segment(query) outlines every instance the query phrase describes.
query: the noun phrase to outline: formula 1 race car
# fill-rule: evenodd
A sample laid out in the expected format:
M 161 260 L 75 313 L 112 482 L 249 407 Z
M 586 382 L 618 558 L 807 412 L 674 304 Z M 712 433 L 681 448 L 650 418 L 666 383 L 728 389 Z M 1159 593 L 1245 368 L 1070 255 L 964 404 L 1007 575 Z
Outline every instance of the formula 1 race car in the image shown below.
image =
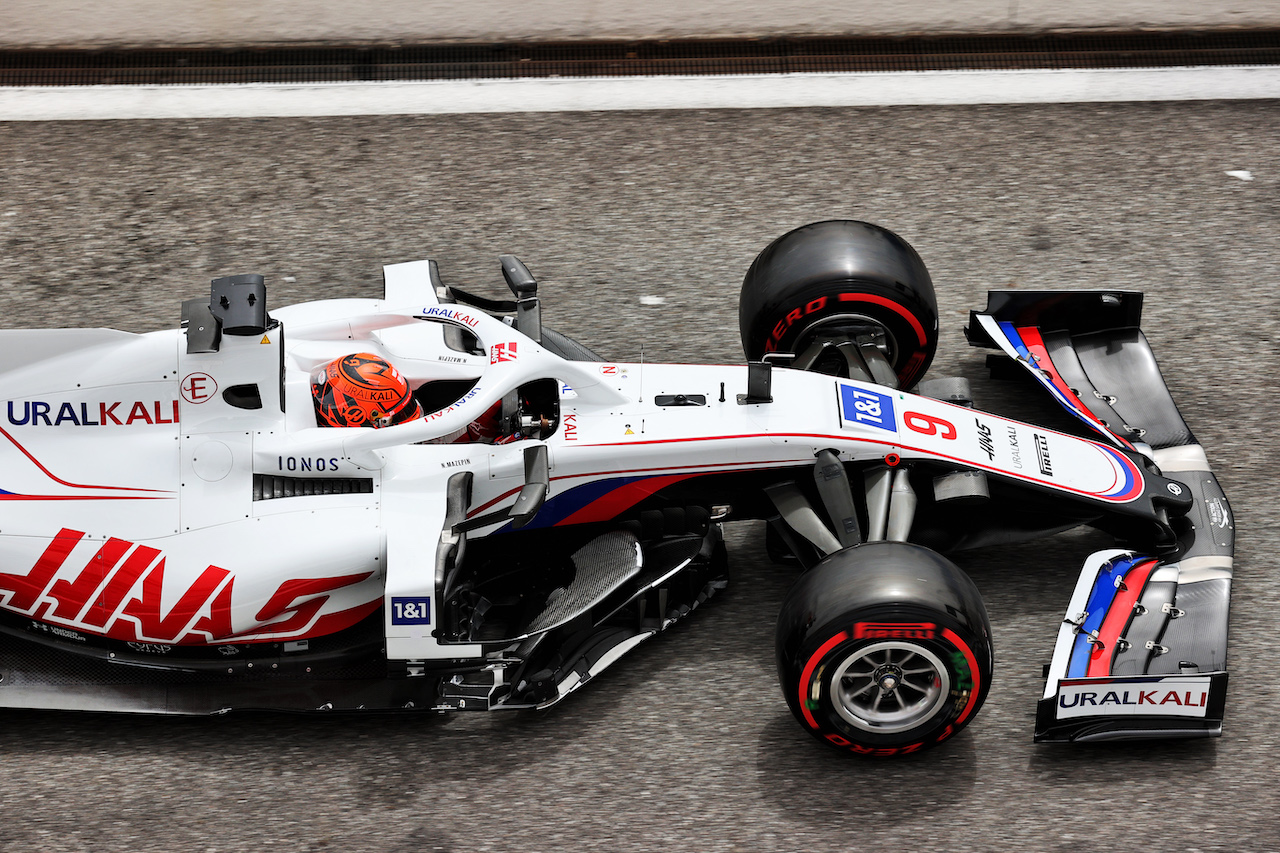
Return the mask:
M 1212 736 L 1221 733 L 1234 535 L 1230 507 L 1166 388 L 1139 326 L 1142 296 L 1134 291 L 994 292 L 966 328 L 969 340 L 1044 389 L 1080 424 L 1075 435 L 974 410 L 964 380 L 923 378 L 939 334 L 934 288 L 919 255 L 897 235 L 865 222 L 829 221 L 798 228 L 765 247 L 746 274 L 739 304 L 745 366 L 607 363 L 573 340 L 542 327 L 535 279 L 516 257 L 500 258 L 513 301 L 490 301 L 444 285 L 432 260 L 386 266 L 384 298 L 319 301 L 269 311 L 261 275 L 215 279 L 210 298 L 183 303 L 181 328 L 140 335 L 104 330 L 0 331 L 4 418 L 0 423 L 0 706 L 187 714 L 240 710 L 530 709 L 553 705 L 726 585 L 722 522 L 766 519 L 770 554 L 804 569 L 781 605 L 775 639 L 782 694 L 801 726 L 842 750 L 883 755 L 912 752 L 948 739 L 975 718 L 991 686 L 993 656 L 988 619 L 976 585 L 941 553 L 1091 525 L 1116 536 L 1116 547 L 1088 556 L 1061 626 L 1035 728 L 1037 740 Z M 335 385 L 338 369 L 402 388 L 362 398 Z

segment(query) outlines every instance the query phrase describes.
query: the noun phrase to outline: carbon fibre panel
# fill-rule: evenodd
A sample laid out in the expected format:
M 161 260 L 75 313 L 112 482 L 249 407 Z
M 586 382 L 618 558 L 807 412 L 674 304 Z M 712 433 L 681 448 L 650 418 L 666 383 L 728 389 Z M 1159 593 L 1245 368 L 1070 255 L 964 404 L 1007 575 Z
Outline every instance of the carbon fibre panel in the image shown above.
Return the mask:
M 1154 674 L 1176 674 L 1183 671 L 1183 664 L 1192 664 L 1202 671 L 1225 670 L 1231 581 L 1228 577 L 1189 583 L 1178 583 L 1175 603 L 1177 616 L 1168 620 L 1159 643 L 1170 651 L 1151 659 L 1147 672 Z
M 1157 643 L 1164 632 L 1168 617 L 1165 606 L 1173 603 L 1177 586 L 1176 582 L 1164 582 L 1152 581 L 1147 584 L 1139 601 L 1142 609 L 1136 610 L 1123 637 L 1129 645 L 1116 653 L 1113 659 L 1112 675 L 1139 675 L 1145 673 L 1154 653 L 1147 643 Z
M 1153 354 L 1143 333 L 1137 327 L 1075 336 L 1072 340 L 1080 365 L 1100 394 L 1105 395 L 1110 407 L 1121 418 L 1121 423 L 1110 423 L 1111 428 L 1123 433 L 1126 427 L 1142 430 L 1139 439 L 1156 448 L 1185 445 L 1196 441 L 1169 393 Z

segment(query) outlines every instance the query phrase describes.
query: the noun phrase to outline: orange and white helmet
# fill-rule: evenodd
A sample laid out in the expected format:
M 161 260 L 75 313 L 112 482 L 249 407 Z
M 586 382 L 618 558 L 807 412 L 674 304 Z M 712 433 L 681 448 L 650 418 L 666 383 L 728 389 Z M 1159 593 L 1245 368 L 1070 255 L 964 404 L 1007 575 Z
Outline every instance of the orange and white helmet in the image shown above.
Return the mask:
M 315 372 L 312 387 L 313 399 L 321 423 L 336 427 L 381 427 L 402 423 L 422 416 L 423 412 L 404 377 L 389 363 L 377 355 L 362 352 L 339 357 Z

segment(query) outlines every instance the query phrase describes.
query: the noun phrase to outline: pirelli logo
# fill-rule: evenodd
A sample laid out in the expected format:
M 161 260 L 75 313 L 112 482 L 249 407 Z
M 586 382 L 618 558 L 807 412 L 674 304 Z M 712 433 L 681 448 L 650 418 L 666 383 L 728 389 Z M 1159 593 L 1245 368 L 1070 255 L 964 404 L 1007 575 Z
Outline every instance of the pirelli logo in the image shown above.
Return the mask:
M 1039 469 L 1044 476 L 1053 476 L 1053 471 L 1047 438 L 1041 434 L 1035 433 L 1034 438 Z
M 861 622 L 855 624 L 853 628 L 853 639 L 935 639 L 937 635 L 937 627 L 934 623 L 912 622 L 886 623 L 875 622 Z

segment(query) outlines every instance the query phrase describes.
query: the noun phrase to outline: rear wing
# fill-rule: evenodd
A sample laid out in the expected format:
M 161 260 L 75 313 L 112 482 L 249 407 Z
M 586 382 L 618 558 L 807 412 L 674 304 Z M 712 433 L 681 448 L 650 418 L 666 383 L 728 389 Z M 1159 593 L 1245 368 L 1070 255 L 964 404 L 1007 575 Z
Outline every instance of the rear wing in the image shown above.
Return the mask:
M 972 313 L 966 335 L 972 345 L 999 349 L 1086 427 L 1118 447 L 1141 453 L 1169 482 L 1169 490 L 1186 489 L 1194 504 L 1184 519 L 1175 520 L 1179 544 L 1174 554 L 1149 555 L 1123 550 L 1101 551 L 1087 559 L 1062 624 L 1037 715 L 1036 740 L 1055 741 L 1216 736 L 1221 733 L 1227 678 L 1227 638 L 1234 551 L 1233 513 L 1203 451 L 1175 405 L 1140 326 L 1142 293 L 1108 290 L 1061 292 L 991 292 L 986 310 Z

